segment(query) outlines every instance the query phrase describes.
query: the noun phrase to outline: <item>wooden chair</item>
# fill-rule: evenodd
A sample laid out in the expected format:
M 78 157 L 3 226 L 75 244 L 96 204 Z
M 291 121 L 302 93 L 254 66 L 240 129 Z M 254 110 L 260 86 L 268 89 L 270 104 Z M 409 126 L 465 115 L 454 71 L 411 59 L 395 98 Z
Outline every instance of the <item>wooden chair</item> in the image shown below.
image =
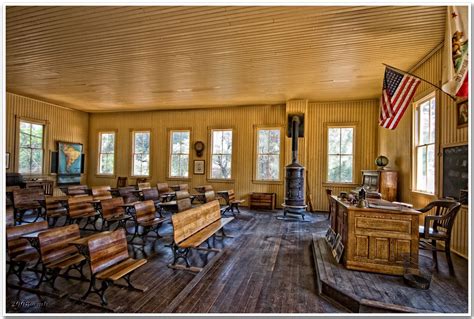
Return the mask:
M 236 208 L 237 213 L 240 214 L 240 210 L 239 208 L 240 204 L 244 203 L 246 201 L 241 199 L 236 199 L 234 190 L 232 189 L 228 191 L 228 198 L 226 198 L 226 202 L 227 206 L 223 211 L 223 215 L 228 212 L 232 213 L 233 216 L 235 216 L 234 208 L 235 210 Z
M 42 188 L 32 188 L 26 189 L 17 189 L 13 190 L 14 217 L 16 224 L 20 224 L 23 222 L 24 214 L 28 211 L 32 211 L 36 216 L 33 222 L 36 222 L 40 217 L 45 219 L 45 199 L 44 192 Z
M 437 251 L 443 251 L 443 250 L 437 249 L 436 242 L 440 241 L 444 242 L 444 251 L 445 252 L 450 274 L 454 276 L 454 270 L 451 257 L 451 251 L 450 246 L 452 230 L 455 218 L 461 207 L 461 203 L 451 200 L 435 200 L 422 209 L 417 210 L 424 213 L 434 209 L 436 214 L 425 216 L 424 225 L 419 227 L 419 232 L 421 247 L 419 248 L 432 250 L 433 260 L 437 270 L 438 268 L 437 255 Z
M 22 276 L 22 272 L 28 263 L 38 259 L 40 257 L 37 252 L 26 239 L 21 238 L 22 235 L 49 229 L 48 228 L 48 224 L 45 220 L 41 222 L 38 222 L 9 227 L 6 228 L 7 252 L 10 264 L 6 277 L 12 274 L 17 276 L 20 284 L 24 283 Z
M 121 197 L 123 197 L 124 202 L 127 203 L 131 203 L 138 202 L 139 200 L 138 194 L 135 192 L 136 190 L 134 186 L 126 186 L 128 187 L 123 187 L 118 189 L 119 195 Z
M 72 186 L 68 186 L 66 190 L 66 194 L 69 196 L 85 196 L 89 195 L 88 190 L 88 186 L 86 185 L 70 185 Z
M 326 193 L 328 200 L 328 206 L 329 206 L 327 219 L 329 220 L 331 215 L 331 200 L 332 190 L 330 189 L 326 189 Z
M 94 200 L 103 200 L 112 198 L 111 191 L 111 187 L 109 186 L 95 186 L 91 188 L 92 195 Z
M 220 205 L 218 201 L 213 201 L 176 214 L 171 217 L 173 226 L 173 243 L 172 247 L 174 259 L 172 264 L 167 266 L 175 269 L 186 269 L 192 271 L 200 271 L 201 268 L 191 266 L 188 259 L 188 255 L 191 249 L 197 249 L 218 252 L 219 250 L 211 247 L 209 239 L 221 230 L 223 236 L 225 237 L 224 226 L 233 220 L 233 217 L 221 218 Z M 185 266 L 177 264 L 179 259 L 185 260 Z M 207 243 L 207 249 L 199 246 L 205 242 Z
M 139 184 L 148 182 L 148 179 L 146 178 L 138 178 L 137 177 L 136 182 L 137 187 Z
M 99 216 L 99 213 L 96 209 L 93 203 L 93 196 L 81 196 L 77 197 L 72 197 L 68 198 L 68 225 L 76 222 L 79 224 L 83 219 L 87 220 L 83 228 L 85 230 L 89 224 L 93 226 L 95 231 L 97 230 L 95 224 Z
M 151 188 L 151 184 L 148 182 L 144 182 L 140 183 L 137 183 L 137 186 L 138 190 L 150 189 Z
M 168 218 L 156 217 L 156 210 L 154 202 L 151 200 L 148 201 L 138 202 L 134 204 L 134 219 L 136 224 L 134 236 L 130 240 L 131 243 L 136 236 L 141 236 L 144 244 L 145 238 L 150 232 L 155 232 L 157 239 L 161 237 L 158 230 L 162 223 L 169 219 Z M 139 233 L 139 227 L 140 225 L 143 229 L 141 233 Z
M 65 217 L 66 220 L 67 218 L 67 208 L 63 206 L 62 201 L 57 198 L 52 196 L 49 196 L 45 198 L 46 208 L 46 218 L 48 222 L 49 225 L 53 227 L 56 226 L 57 222 L 61 217 Z
M 177 192 L 176 193 L 176 197 L 177 211 L 180 212 L 187 210 L 192 208 L 192 201 L 188 191 L 179 191 Z
M 101 204 L 102 230 L 109 230 L 111 225 L 114 223 L 117 223 L 117 228 L 121 227 L 126 229 L 126 221 L 132 217 L 127 215 L 124 208 L 122 206 L 124 202 L 122 197 L 115 197 L 109 199 L 101 200 Z
M 127 187 L 128 185 L 128 178 L 126 177 L 118 177 L 117 179 L 117 183 L 116 188 L 118 188 Z
M 161 218 L 163 216 L 162 212 L 163 210 L 160 204 L 161 202 L 159 194 L 157 189 L 155 188 L 152 188 L 148 189 L 143 189 L 142 192 L 143 200 L 145 201 L 152 200 L 154 203 L 156 209 Z
M 182 191 L 188 191 L 189 193 L 189 185 L 187 184 L 179 184 L 178 187 L 179 185 L 179 190 Z
M 206 191 L 204 195 L 205 200 L 205 204 L 206 203 L 216 200 L 216 195 L 214 191 L 213 190 L 210 190 Z
M 157 183 L 157 188 L 161 201 L 164 202 L 172 200 L 175 196 L 175 192 L 169 187 L 168 183 Z
M 55 285 L 56 280 L 61 271 L 66 270 L 65 274 L 69 276 L 69 271 L 73 269 L 77 270 L 81 274 L 81 279 L 85 279 L 82 269 L 86 261 L 85 257 L 79 253 L 76 248 L 68 243 L 80 238 L 79 226 L 76 224 L 50 229 L 40 233 L 38 236 L 39 245 L 41 254 L 42 268 L 42 273 L 36 288 L 38 288 L 44 281 L 49 282 L 54 290 L 56 290 Z
M 130 258 L 127 246 L 127 242 L 124 229 L 119 229 L 113 232 L 95 236 L 87 242 L 90 260 L 90 270 L 91 276 L 90 285 L 85 295 L 81 297 L 84 302 L 90 293 L 96 293 L 100 298 L 101 302 L 101 306 L 106 306 L 108 302 L 105 295 L 106 291 L 110 285 L 123 278 L 127 283 L 127 288 L 142 291 L 147 290 L 132 285 L 130 277 L 135 270 L 144 265 L 148 261 L 145 259 L 134 259 Z M 97 279 L 103 282 L 99 289 L 96 286 Z

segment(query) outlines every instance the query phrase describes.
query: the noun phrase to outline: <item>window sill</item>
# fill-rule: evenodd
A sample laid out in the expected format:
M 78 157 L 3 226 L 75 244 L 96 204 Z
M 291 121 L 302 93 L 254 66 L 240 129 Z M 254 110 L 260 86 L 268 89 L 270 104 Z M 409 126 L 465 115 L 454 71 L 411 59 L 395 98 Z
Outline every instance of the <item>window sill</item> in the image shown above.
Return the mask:
M 411 190 L 412 193 L 419 195 L 425 196 L 436 197 L 436 194 L 435 193 L 431 193 L 417 190 Z
M 276 181 L 270 180 L 252 180 L 252 183 L 256 184 L 260 184 L 277 185 L 283 185 L 283 181 L 281 180 L 274 180 Z
M 170 181 L 190 181 L 193 179 L 189 177 L 167 177 L 166 179 Z
M 356 187 L 361 185 L 354 183 L 347 183 L 329 182 L 323 182 L 322 185 L 324 187 Z
M 114 175 L 97 174 L 96 175 L 95 173 L 95 177 L 98 178 L 111 178 L 115 179 L 116 177 L 115 173 Z
M 215 183 L 235 183 L 235 180 L 233 179 L 207 179 L 208 182 Z

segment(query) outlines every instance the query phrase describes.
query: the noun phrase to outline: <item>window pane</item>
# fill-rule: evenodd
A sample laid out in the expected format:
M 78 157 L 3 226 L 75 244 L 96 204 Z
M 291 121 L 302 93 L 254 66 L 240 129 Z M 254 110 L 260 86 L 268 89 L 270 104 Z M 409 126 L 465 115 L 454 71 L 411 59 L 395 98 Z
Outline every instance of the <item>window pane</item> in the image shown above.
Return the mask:
M 257 170 L 257 178 L 263 180 L 278 180 L 279 176 L 279 155 L 259 155 L 257 161 L 258 161 Z
M 183 177 L 188 177 L 189 159 L 190 158 L 186 155 L 180 155 L 180 176 Z
M 340 136 L 341 130 L 338 128 L 329 128 L 328 131 L 328 154 L 339 154 L 340 152 Z
M 213 155 L 212 157 L 211 174 L 211 178 L 226 179 L 230 178 L 231 176 L 231 155 Z
M 113 174 L 114 166 L 114 155 L 112 154 L 101 154 L 100 157 L 100 173 L 103 174 Z
M 340 182 L 352 182 L 352 155 L 344 155 L 342 156 L 341 157 L 341 167 L 340 178 Z
M 269 141 L 268 152 L 271 154 L 279 154 L 280 152 L 280 130 L 269 130 L 269 137 L 268 143 Z
M 352 154 L 353 146 L 353 129 L 351 128 L 342 128 L 341 131 L 341 154 Z
M 111 133 L 102 133 L 101 144 L 101 152 L 104 153 L 113 153 L 114 151 L 114 140 L 115 134 Z
M 29 134 L 21 133 L 20 134 L 20 147 L 30 147 L 31 145 L 31 139 Z
M 19 161 L 19 173 L 23 173 L 26 174 L 30 173 L 30 165 L 31 153 L 31 149 L 27 148 L 20 148 Z
M 134 134 L 135 138 L 134 143 L 134 152 L 137 153 L 149 153 L 149 140 L 150 134 L 147 132 L 140 132 Z
M 420 139 L 419 144 L 424 144 L 429 143 L 429 136 L 430 130 L 429 132 L 430 126 L 429 127 L 430 109 L 430 102 L 429 101 L 422 103 L 419 108 L 420 120 L 419 126 L 420 124 L 419 137 Z
M 225 154 L 231 154 L 232 150 L 232 131 L 223 131 L 222 134 L 222 153 Z
M 417 150 L 417 178 L 416 183 L 417 181 L 416 189 L 419 190 L 426 190 L 426 183 L 427 179 L 426 164 L 427 156 L 426 147 L 419 147 Z
M 336 155 L 329 155 L 328 158 L 328 181 L 332 182 L 336 182 L 340 180 L 340 156 Z
M 145 176 L 149 175 L 149 154 L 140 153 L 134 155 L 134 168 L 133 175 L 140 176 Z
M 222 152 L 222 131 L 213 131 L 213 136 L 212 140 L 213 144 L 212 153 L 215 154 L 221 154 Z
M 31 133 L 33 136 L 40 137 L 42 140 L 43 136 L 43 125 L 36 124 L 32 124 L 31 127 Z
M 21 122 L 20 120 L 20 132 L 22 133 L 31 134 L 31 124 L 26 122 Z
M 31 139 L 31 148 L 35 148 L 40 149 L 42 148 L 42 137 L 40 137 L 32 136 Z
M 171 142 L 170 169 L 170 177 L 181 177 L 185 178 L 188 177 L 189 171 L 189 162 L 190 140 L 190 131 L 171 131 Z
M 267 154 L 268 152 L 268 130 L 258 130 L 258 153 L 261 154 Z
M 426 191 L 431 192 L 429 193 L 434 193 L 434 189 L 435 179 L 434 181 L 435 173 L 435 148 L 433 144 L 432 144 L 427 147 L 427 174 Z
M 431 143 L 435 143 L 435 120 L 435 98 L 434 98 L 432 99 L 431 99 L 430 118 L 430 135 L 429 142 Z
M 34 148 L 31 152 L 32 159 L 31 162 L 31 173 L 34 174 L 41 174 L 42 170 L 43 157 L 43 153 L 42 150 L 34 150 Z

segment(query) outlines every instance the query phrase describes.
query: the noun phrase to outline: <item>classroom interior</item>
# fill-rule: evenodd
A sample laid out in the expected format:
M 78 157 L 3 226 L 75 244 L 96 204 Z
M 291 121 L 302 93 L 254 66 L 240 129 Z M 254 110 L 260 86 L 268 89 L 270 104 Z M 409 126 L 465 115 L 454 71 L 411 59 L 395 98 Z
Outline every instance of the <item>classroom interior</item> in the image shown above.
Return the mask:
M 469 313 L 469 265 L 468 120 L 460 112 L 469 110 L 467 99 L 455 99 L 441 91 L 446 46 L 447 6 L 34 6 L 10 5 L 5 8 L 5 172 L 4 195 L 6 313 L 281 313 L 334 314 L 347 313 Z M 395 130 L 379 126 L 381 94 L 386 65 L 422 79 Z

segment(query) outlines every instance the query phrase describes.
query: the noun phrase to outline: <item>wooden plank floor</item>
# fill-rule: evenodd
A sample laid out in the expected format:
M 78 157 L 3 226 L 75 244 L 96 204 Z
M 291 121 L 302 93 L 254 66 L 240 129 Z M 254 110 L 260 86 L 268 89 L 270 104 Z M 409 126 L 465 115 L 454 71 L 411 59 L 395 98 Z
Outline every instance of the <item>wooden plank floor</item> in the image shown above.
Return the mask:
M 430 288 L 426 290 L 412 288 L 405 285 L 401 276 L 395 276 L 349 270 L 341 264 L 337 264 L 334 259 L 327 243 L 324 238 L 314 236 L 313 243 L 316 271 L 323 295 L 340 303 L 355 312 L 425 312 L 448 313 L 466 313 L 468 309 L 467 262 L 455 257 L 457 277 L 450 276 L 444 260 L 444 254 L 439 254 L 439 270 L 433 272 Z M 422 274 L 428 274 L 431 264 L 431 255 L 426 251 L 421 251 L 422 257 L 419 258 Z
M 282 211 L 276 213 L 251 211 L 243 209 L 241 214 L 226 227 L 226 233 L 236 238 L 216 238 L 215 246 L 223 249 L 221 253 L 192 252 L 191 261 L 198 266 L 204 265 L 207 259 L 211 264 L 197 275 L 189 272 L 170 269 L 166 265 L 172 261 L 172 250 L 164 245 L 171 243 L 172 227 L 168 224 L 159 232 L 166 237 L 146 247 L 148 263 L 134 273 L 131 280 L 136 284 L 148 286 L 148 291 L 141 293 L 114 286 L 107 291 L 110 306 L 122 306 L 125 313 L 159 313 L 164 312 L 189 313 L 194 312 L 207 313 L 293 313 L 323 313 L 346 312 L 343 308 L 337 307 L 318 295 L 311 245 L 313 235 L 323 237 L 328 226 L 325 214 L 307 214 L 307 222 L 291 222 L 278 220 L 274 217 Z M 59 299 L 39 295 L 7 287 L 7 312 L 12 313 L 38 312 L 53 313 L 86 313 L 103 312 L 102 310 L 71 300 L 67 297 Z M 83 294 L 87 289 L 89 283 L 58 278 L 58 288 L 72 294 Z M 28 281 L 34 284 L 39 279 L 34 272 L 26 272 Z M 141 252 L 130 248 L 130 253 L 136 253 L 137 258 L 142 257 Z M 460 267 L 458 257 L 456 261 L 456 271 Z M 15 282 L 14 276 L 10 276 L 7 281 Z M 467 261 L 463 269 L 467 275 Z M 97 296 L 92 296 L 93 300 L 98 301 Z

